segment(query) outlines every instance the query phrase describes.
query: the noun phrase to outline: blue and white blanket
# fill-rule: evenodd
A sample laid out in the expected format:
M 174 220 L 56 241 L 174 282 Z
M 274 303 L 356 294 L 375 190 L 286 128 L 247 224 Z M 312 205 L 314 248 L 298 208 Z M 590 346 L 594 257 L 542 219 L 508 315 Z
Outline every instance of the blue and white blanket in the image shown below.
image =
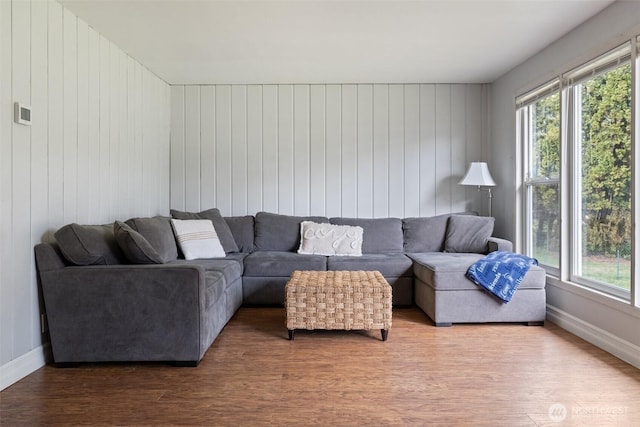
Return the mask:
M 466 275 L 471 281 L 487 290 L 496 296 L 504 303 L 509 302 L 531 266 L 539 264 L 536 259 L 523 255 L 505 251 L 495 251 L 482 258 L 469 267 Z

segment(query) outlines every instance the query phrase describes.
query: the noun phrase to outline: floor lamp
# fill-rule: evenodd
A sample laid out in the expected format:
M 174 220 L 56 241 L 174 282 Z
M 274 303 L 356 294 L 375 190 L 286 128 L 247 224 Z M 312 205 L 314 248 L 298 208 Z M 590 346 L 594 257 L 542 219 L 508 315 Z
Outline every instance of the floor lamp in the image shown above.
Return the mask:
M 492 196 L 491 187 L 496 185 L 488 169 L 487 163 L 483 162 L 471 162 L 464 177 L 459 182 L 460 185 L 473 186 L 477 186 L 478 191 L 484 190 L 488 191 L 489 207 L 488 209 L 490 218 L 492 215 Z M 481 188 L 483 187 L 490 187 L 488 188 Z

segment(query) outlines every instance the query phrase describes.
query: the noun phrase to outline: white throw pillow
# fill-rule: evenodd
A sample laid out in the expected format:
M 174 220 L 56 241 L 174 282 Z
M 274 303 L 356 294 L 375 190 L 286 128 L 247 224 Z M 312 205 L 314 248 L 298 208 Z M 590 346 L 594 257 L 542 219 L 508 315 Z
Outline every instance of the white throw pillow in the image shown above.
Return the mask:
M 171 219 L 172 226 L 177 240 L 186 260 L 190 260 L 197 259 L 225 257 L 225 253 L 211 220 L 183 220 Z
M 310 254 L 330 256 L 362 256 L 363 227 L 358 226 L 336 225 L 324 223 L 317 223 L 309 221 L 303 221 L 301 224 L 301 241 L 298 253 L 303 254 Z

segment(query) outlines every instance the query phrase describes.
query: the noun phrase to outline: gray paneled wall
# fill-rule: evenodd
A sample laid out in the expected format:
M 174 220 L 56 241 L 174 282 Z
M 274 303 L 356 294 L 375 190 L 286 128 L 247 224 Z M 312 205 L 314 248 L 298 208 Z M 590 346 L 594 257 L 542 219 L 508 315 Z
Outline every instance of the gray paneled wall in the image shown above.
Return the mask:
M 33 364 L 38 358 L 29 354 L 39 351 L 42 358 L 39 306 L 32 246 L 50 237 L 51 232 L 67 222 L 106 223 L 118 218 L 169 212 L 169 135 L 170 87 L 55 1 L 1 0 L 0 6 L 0 372 L 3 384 Z M 13 104 L 16 100 L 32 106 L 32 127 L 13 123 Z
M 311 85 L 205 85 L 171 86 L 171 207 L 193 211 L 217 207 L 226 215 L 253 214 L 261 210 L 286 214 L 371 217 L 388 217 L 427 216 L 470 209 L 482 211 L 482 200 L 475 190 L 456 185 L 470 161 L 484 159 L 487 89 L 484 85 L 429 84 L 315 84 Z

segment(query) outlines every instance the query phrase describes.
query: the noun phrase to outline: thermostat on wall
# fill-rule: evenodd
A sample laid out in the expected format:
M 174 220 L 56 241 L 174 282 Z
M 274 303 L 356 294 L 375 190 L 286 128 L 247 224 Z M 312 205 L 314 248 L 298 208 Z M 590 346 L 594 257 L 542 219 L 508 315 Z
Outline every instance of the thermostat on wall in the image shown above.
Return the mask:
M 15 101 L 14 106 L 14 121 L 19 124 L 27 125 L 31 125 L 31 107 L 20 103 Z

